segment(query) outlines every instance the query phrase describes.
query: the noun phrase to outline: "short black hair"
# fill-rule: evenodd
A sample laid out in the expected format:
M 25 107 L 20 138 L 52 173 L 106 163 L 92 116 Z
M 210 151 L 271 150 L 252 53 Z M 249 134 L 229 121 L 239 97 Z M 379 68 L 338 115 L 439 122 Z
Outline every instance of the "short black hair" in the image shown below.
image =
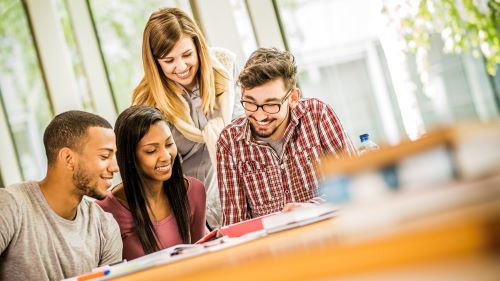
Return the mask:
M 80 151 L 82 142 L 87 135 L 88 128 L 93 127 L 99 127 L 112 129 L 111 124 L 103 118 L 97 115 L 87 112 L 76 110 L 70 110 L 57 115 L 49 124 L 45 130 L 43 139 L 48 165 L 55 163 L 59 150 L 65 147 L 78 151 Z

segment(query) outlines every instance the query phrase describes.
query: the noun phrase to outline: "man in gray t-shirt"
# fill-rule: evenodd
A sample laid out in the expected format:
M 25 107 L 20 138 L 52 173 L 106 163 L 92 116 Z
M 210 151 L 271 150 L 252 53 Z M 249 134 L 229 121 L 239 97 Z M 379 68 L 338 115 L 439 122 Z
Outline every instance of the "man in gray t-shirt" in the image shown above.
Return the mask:
M 59 280 L 88 272 L 93 268 L 122 260 L 122 244 L 119 228 L 112 216 L 104 211 L 84 195 L 99 199 L 106 197 L 106 190 L 111 184 L 113 173 L 118 171 L 115 156 L 116 149 L 114 133 L 110 124 L 100 116 L 80 111 L 68 111 L 55 117 L 44 132 L 44 142 L 48 163 L 47 176 L 39 182 L 27 182 L 16 184 L 0 190 L 0 280 Z

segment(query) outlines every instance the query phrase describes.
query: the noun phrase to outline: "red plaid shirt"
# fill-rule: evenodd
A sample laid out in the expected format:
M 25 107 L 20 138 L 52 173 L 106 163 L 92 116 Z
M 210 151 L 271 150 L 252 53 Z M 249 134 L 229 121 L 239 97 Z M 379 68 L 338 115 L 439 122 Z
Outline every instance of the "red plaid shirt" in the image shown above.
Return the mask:
M 282 210 L 285 204 L 291 202 L 313 202 L 319 194 L 318 185 L 320 178 L 314 167 L 325 153 L 332 154 L 339 158 L 357 155 L 352 143 L 331 107 L 317 99 L 301 99 L 292 111 L 290 122 L 284 133 L 283 156 L 279 156 L 268 144 L 253 137 L 246 117 L 240 117 L 225 128 L 220 135 L 217 145 L 217 161 L 218 183 L 223 213 L 223 225 L 231 224 Z

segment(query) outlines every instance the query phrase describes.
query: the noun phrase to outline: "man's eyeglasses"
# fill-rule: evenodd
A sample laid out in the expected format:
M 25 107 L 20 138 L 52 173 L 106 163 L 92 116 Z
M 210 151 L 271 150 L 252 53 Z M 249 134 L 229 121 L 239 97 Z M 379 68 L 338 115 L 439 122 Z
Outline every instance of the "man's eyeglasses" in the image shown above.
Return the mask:
M 289 97 L 292 92 L 292 87 L 287 93 L 281 100 L 279 103 L 272 103 L 259 105 L 252 102 L 242 100 L 241 103 L 244 109 L 251 112 L 256 112 L 260 107 L 265 112 L 271 114 L 275 114 L 279 112 L 284 101 Z

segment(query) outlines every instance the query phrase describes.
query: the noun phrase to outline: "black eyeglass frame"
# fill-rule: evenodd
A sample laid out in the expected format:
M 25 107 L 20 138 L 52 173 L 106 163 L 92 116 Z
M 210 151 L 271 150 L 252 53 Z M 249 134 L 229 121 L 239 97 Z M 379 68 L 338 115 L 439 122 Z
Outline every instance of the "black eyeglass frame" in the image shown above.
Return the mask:
M 240 102 L 243 108 L 248 111 L 250 112 L 254 112 L 258 111 L 259 108 L 262 108 L 263 111 L 270 114 L 275 114 L 281 111 L 281 107 L 286 100 L 291 95 L 293 88 L 290 88 L 287 93 L 281 100 L 279 103 L 268 103 L 260 105 L 257 104 L 252 102 L 248 101 L 241 100 Z M 266 106 L 277 106 L 278 108 L 279 109 L 275 112 L 270 112 L 265 109 Z M 247 103 L 256 106 L 256 109 L 254 110 L 250 110 L 245 107 L 245 103 Z

